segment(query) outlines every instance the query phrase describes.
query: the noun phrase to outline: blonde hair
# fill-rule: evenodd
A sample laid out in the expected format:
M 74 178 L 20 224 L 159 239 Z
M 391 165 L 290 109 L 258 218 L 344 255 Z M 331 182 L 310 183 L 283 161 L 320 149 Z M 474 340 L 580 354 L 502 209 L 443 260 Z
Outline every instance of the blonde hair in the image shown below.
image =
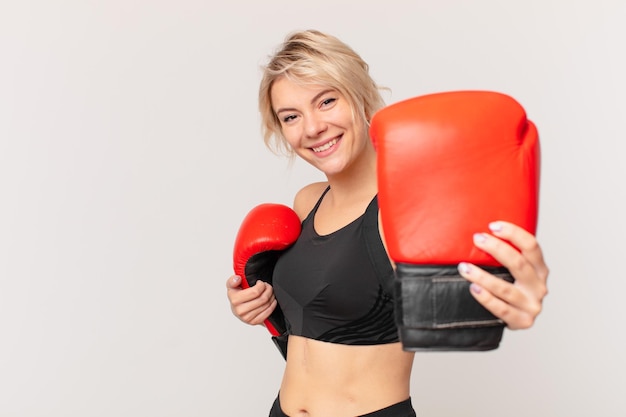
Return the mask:
M 307 30 L 295 32 L 287 36 L 285 40 L 263 68 L 263 74 L 259 90 L 259 107 L 261 118 L 263 138 L 266 145 L 273 152 L 293 156 L 293 152 L 282 133 L 280 122 L 272 107 L 271 96 L 271 89 L 274 82 L 282 77 L 301 84 L 318 84 L 334 88 L 347 98 L 351 106 L 354 118 L 368 123 L 372 115 L 385 104 L 380 92 L 381 88 L 375 83 L 369 74 L 369 66 L 353 49 L 335 37 L 315 30 Z

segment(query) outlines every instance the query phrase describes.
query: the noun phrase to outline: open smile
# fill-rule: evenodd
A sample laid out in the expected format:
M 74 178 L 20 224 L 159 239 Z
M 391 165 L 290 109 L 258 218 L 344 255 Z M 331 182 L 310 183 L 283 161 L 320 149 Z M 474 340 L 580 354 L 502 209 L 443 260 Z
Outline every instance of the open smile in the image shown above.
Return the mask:
M 313 147 L 312 150 L 316 153 L 322 152 L 327 150 L 336 145 L 339 140 L 339 138 L 335 138 L 327 142 L 322 145 L 317 147 Z

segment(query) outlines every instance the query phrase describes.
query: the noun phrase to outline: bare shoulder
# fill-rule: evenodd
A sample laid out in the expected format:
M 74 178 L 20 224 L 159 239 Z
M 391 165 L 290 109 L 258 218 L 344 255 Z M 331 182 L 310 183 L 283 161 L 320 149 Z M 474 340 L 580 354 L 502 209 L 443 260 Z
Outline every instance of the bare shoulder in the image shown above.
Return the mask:
M 315 182 L 304 187 L 299 191 L 298 191 L 294 199 L 293 209 L 301 219 L 305 218 L 313 208 L 320 197 L 329 184 L 326 182 Z

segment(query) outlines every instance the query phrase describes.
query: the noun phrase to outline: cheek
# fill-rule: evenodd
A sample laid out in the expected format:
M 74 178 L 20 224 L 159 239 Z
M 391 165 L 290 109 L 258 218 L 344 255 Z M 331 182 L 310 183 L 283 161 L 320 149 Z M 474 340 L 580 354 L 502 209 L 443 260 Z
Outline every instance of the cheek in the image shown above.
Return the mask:
M 371 140 L 369 138 L 367 125 L 358 122 L 358 120 L 354 121 L 355 120 L 351 120 L 351 128 L 354 133 L 355 137 L 358 141 L 367 141 Z
M 299 142 L 299 135 L 298 130 L 292 127 L 289 127 L 287 128 L 282 129 L 282 134 L 287 143 L 292 147 L 296 147 Z

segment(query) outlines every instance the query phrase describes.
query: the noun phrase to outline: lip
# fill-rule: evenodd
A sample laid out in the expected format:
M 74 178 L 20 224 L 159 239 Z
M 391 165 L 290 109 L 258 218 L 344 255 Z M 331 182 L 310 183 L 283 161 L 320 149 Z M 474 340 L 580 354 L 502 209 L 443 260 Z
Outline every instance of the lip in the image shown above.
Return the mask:
M 319 143 L 314 146 L 310 147 L 311 151 L 317 156 L 324 156 L 334 152 L 341 140 L 342 134 L 338 136 L 330 139 Z M 326 149 L 322 149 L 329 145 L 332 144 Z

